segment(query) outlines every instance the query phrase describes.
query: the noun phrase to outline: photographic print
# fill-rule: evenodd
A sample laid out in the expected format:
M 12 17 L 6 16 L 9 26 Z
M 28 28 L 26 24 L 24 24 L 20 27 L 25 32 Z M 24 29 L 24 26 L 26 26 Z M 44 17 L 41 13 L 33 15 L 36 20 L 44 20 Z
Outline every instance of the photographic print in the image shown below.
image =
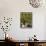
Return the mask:
M 20 12 L 20 27 L 23 28 L 32 28 L 32 12 Z

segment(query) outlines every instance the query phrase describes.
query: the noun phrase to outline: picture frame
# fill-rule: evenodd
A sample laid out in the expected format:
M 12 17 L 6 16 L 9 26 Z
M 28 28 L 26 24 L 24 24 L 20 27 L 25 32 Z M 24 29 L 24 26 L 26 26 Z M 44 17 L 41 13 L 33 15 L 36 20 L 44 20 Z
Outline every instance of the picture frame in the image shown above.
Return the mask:
M 32 28 L 32 12 L 20 12 L 20 27 L 23 28 Z

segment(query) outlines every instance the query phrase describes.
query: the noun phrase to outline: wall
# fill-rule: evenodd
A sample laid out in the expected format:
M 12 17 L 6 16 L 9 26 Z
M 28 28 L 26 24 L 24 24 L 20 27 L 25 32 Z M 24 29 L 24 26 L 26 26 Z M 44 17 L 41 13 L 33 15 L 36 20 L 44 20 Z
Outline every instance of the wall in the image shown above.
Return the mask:
M 46 13 L 45 15 L 46 9 L 44 7 L 36 8 L 34 8 L 30 5 L 28 0 L 0 0 L 0 19 L 4 16 L 8 17 L 12 17 L 13 18 L 12 22 L 13 20 L 12 25 L 10 31 L 7 32 L 11 34 L 9 35 L 11 35 L 15 38 L 14 39 L 16 38 L 18 40 L 26 40 L 30 38 L 28 37 L 32 37 L 35 33 L 36 34 L 38 39 L 40 40 L 44 40 L 45 38 L 45 33 L 44 35 L 45 31 L 45 27 L 44 29 L 45 25 L 45 17 Z M 32 14 L 32 25 L 33 27 L 29 29 L 30 28 L 24 29 L 20 28 L 20 12 L 32 12 L 33 16 Z M 2 32 L 4 35 L 3 31 L 0 31 L 0 36 L 1 34 L 0 39 L 4 39 L 4 37 L 2 37 Z

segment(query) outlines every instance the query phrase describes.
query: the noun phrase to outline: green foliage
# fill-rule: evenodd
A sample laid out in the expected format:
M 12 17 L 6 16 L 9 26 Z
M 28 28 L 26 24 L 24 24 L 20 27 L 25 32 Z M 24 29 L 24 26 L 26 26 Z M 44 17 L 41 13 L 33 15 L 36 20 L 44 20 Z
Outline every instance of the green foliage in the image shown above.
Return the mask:
M 22 22 L 25 26 L 26 23 L 32 24 L 32 12 L 21 12 L 20 16 L 21 14 L 20 22 L 21 20 L 21 24 Z

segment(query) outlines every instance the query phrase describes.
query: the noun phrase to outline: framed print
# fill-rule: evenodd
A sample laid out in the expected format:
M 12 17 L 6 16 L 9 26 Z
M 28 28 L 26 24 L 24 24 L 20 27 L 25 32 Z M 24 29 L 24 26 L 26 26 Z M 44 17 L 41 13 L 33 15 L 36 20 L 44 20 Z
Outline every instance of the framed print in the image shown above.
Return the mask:
M 20 12 L 20 27 L 23 28 L 32 28 L 32 12 Z

